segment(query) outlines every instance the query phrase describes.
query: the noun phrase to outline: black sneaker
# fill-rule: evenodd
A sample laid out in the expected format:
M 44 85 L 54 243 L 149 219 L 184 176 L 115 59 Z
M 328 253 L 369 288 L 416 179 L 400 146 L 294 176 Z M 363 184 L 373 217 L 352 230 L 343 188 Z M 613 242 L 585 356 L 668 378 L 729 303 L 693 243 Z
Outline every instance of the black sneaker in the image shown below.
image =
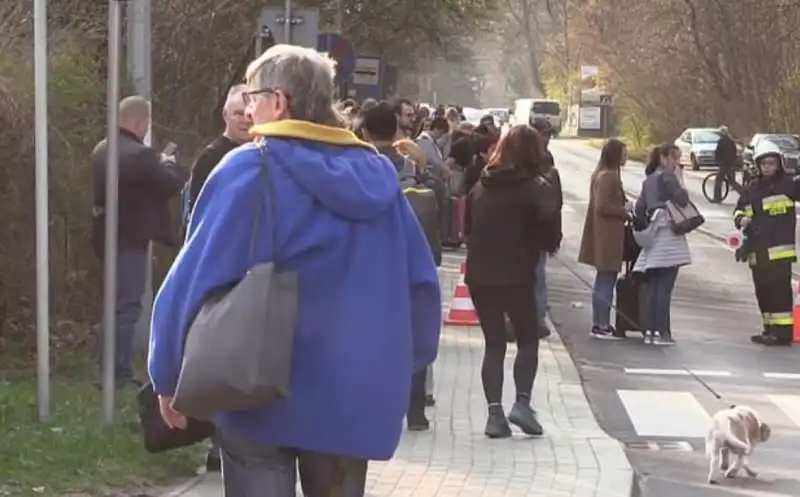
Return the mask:
M 490 407 L 485 429 L 485 435 L 489 438 L 506 438 L 511 437 L 512 433 L 509 425 L 502 408 L 498 406 L 497 408 L 493 407 Z
M 408 431 L 413 432 L 426 431 L 430 429 L 430 423 L 428 419 L 424 417 L 417 419 L 407 419 L 407 425 Z
M 434 407 L 436 404 L 435 398 L 431 395 L 426 395 L 425 398 L 425 406 L 428 407 Z
M 613 329 L 602 328 L 595 326 L 591 330 L 590 334 L 592 338 L 603 340 L 622 340 L 623 338 L 619 336 L 615 335 Z
M 529 404 L 521 402 L 515 402 L 508 416 L 508 421 L 521 429 L 525 434 L 533 436 L 541 436 L 543 433 L 543 429 L 536 418 L 536 414 Z

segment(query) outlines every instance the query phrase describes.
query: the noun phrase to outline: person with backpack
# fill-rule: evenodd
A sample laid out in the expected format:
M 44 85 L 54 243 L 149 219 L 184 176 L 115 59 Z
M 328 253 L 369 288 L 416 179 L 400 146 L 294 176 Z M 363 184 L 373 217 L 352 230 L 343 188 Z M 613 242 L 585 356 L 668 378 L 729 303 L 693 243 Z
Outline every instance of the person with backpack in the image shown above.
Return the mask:
M 441 185 L 428 170 L 425 152 L 415 143 L 409 139 L 394 141 L 397 125 L 397 117 L 389 103 L 382 103 L 362 114 L 361 129 L 365 140 L 373 144 L 379 152 L 388 158 L 397 170 L 401 188 L 418 219 L 429 243 L 436 266 L 440 266 L 442 261 L 442 246 L 439 222 L 439 203 L 436 189 Z M 425 407 L 432 404 L 433 399 L 427 397 L 426 382 L 432 379 L 432 368 L 413 374 L 407 419 L 408 429 L 412 431 L 423 431 L 429 429 L 429 422 L 425 414 Z
M 222 116 L 225 126 L 221 135 L 205 147 L 192 166 L 190 179 L 185 186 L 182 195 L 182 234 L 185 230 L 192 208 L 202 188 L 211 172 L 228 152 L 250 140 L 249 129 L 251 125 L 250 119 L 245 113 L 245 105 L 243 97 L 245 85 L 235 85 L 230 89 L 222 111 Z

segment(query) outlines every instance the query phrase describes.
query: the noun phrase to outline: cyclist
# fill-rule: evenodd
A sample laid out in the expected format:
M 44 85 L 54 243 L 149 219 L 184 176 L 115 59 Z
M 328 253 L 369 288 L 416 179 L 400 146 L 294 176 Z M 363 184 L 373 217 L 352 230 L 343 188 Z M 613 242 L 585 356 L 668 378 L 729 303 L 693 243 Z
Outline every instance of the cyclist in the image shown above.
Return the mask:
M 714 192 L 713 203 L 721 203 L 722 199 L 722 190 L 723 182 L 725 182 L 741 196 L 743 190 L 742 186 L 736 180 L 736 169 L 738 158 L 738 151 L 735 143 L 729 131 L 727 126 L 720 126 L 719 131 L 721 136 L 717 144 L 715 152 L 715 156 L 718 166 L 718 170 L 714 186 Z

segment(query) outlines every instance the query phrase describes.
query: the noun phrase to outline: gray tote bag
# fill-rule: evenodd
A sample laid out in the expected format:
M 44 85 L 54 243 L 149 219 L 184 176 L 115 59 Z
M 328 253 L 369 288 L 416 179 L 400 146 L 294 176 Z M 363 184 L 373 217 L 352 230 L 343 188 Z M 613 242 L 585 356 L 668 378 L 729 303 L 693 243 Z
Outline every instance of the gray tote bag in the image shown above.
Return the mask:
M 281 271 L 274 262 L 258 263 L 254 261 L 255 247 L 265 203 L 260 199 L 252 229 L 250 244 L 250 269 L 240 281 L 207 297 L 191 324 L 186 337 L 182 364 L 172 406 L 183 415 L 199 419 L 208 419 L 216 413 L 262 407 L 274 400 L 286 397 L 289 393 L 294 334 L 298 313 L 298 274 L 294 271 Z M 261 144 L 261 176 L 271 211 L 272 231 L 271 238 L 273 259 L 278 260 L 275 224 L 278 220 L 273 184 L 266 162 L 266 141 Z

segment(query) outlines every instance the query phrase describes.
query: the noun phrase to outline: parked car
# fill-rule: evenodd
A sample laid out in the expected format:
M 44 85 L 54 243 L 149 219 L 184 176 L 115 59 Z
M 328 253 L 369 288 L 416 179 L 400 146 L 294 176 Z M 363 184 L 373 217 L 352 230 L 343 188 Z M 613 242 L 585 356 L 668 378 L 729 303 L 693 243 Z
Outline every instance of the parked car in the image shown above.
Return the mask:
M 777 146 L 782 152 L 784 159 L 784 167 L 789 174 L 796 175 L 800 172 L 800 136 L 789 134 L 768 134 L 760 133 L 754 135 L 744 150 L 743 155 L 743 162 L 749 166 L 753 166 L 753 157 L 754 149 L 764 140 L 771 142 Z
M 722 132 L 717 128 L 686 128 L 674 142 L 681 152 L 680 165 L 689 166 L 694 170 L 698 170 L 702 167 L 712 168 L 718 166 L 716 159 L 716 148 Z M 737 143 L 737 149 L 741 164 L 742 147 Z
M 487 114 L 491 114 L 495 121 L 495 125 L 499 128 L 508 123 L 510 118 L 509 110 L 505 108 L 487 108 L 482 110 Z

